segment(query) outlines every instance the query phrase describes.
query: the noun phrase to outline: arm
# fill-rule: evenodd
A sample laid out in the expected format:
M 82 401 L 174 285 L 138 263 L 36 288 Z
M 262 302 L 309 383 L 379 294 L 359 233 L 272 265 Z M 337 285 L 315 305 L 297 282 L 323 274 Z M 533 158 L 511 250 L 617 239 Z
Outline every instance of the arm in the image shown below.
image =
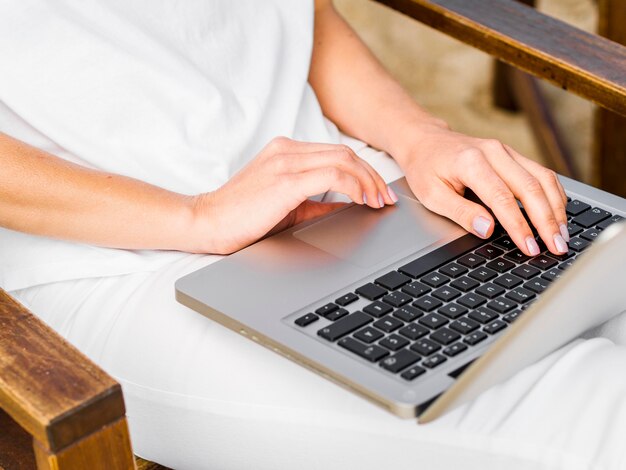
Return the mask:
M 0 226 L 23 232 L 110 247 L 133 249 L 160 249 L 204 253 L 227 254 L 247 246 L 265 235 L 327 212 L 339 205 L 310 202 L 307 197 L 330 190 L 346 194 L 359 204 L 363 204 L 365 195 L 371 208 L 380 208 L 379 193 L 387 194 L 385 183 L 373 169 L 344 146 L 296 142 L 286 138 L 276 138 L 244 169 L 218 190 L 193 196 L 181 195 L 131 178 L 85 168 L 61 159 L 0 133 Z M 390 196 L 385 196 L 385 203 L 391 204 Z
M 566 252 L 568 236 L 566 227 L 565 194 L 555 174 L 497 141 L 474 138 L 451 131 L 445 123 L 424 111 L 382 67 L 334 8 L 331 0 L 316 0 L 315 38 L 312 63 L 309 79 L 320 101 L 324 113 L 346 132 L 388 152 L 401 166 L 413 191 L 426 207 L 455 221 L 478 236 L 487 237 L 492 233 L 494 226 L 493 217 L 485 208 L 462 198 L 465 188 L 470 188 L 490 207 L 521 250 L 530 255 L 538 254 L 539 249 L 530 229 L 517 206 L 516 198 L 522 201 L 547 247 L 554 253 Z

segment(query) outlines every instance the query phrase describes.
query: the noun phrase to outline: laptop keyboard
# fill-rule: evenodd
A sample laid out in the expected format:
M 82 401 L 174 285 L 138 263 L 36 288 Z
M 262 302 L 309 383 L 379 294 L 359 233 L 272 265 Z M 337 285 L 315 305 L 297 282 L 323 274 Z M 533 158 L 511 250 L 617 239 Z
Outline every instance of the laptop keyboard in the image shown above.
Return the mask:
M 522 314 L 553 281 L 558 278 L 608 225 L 620 221 L 622 217 L 580 201 L 568 198 L 567 210 L 570 239 L 568 253 L 558 256 L 549 252 L 537 236 L 541 254 L 531 258 L 522 253 L 498 225 L 489 241 L 469 234 L 383 275 L 351 292 L 346 292 L 334 301 L 318 306 L 314 311 L 298 317 L 293 323 L 303 331 L 322 317 L 333 322 L 316 330 L 316 334 L 329 344 L 334 344 L 370 363 L 378 364 L 384 373 L 397 374 L 406 381 L 412 381 L 454 357 L 481 343 L 491 336 L 497 336 Z M 363 298 L 369 302 L 359 310 L 349 307 Z

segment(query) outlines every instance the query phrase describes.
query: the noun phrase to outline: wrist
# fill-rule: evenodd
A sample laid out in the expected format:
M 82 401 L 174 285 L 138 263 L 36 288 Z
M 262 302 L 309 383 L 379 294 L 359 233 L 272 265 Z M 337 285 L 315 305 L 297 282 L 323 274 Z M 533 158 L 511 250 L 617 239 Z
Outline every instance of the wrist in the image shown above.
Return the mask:
M 415 156 L 415 149 L 423 146 L 425 141 L 442 132 L 449 131 L 450 127 L 444 120 L 430 116 L 417 120 L 410 121 L 403 125 L 396 127 L 395 137 L 390 140 L 388 152 L 396 161 L 404 171 L 409 162 L 414 160 Z

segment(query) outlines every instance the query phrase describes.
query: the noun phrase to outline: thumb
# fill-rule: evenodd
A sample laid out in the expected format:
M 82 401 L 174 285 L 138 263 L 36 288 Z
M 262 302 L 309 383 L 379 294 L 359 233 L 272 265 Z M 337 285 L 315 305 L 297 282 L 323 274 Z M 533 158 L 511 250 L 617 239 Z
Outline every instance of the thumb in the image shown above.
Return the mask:
M 303 202 L 295 209 L 293 210 L 266 235 L 271 235 L 302 222 L 322 216 L 338 208 L 343 207 L 349 203 L 342 202 L 328 203 L 313 201 L 307 199 Z
M 423 202 L 427 208 L 443 216 L 447 217 L 461 226 L 467 231 L 476 235 L 482 238 L 488 238 L 493 232 L 495 224 L 492 216 L 486 208 L 479 204 L 473 202 L 460 195 L 447 186 L 443 185 L 440 191 L 433 201 Z

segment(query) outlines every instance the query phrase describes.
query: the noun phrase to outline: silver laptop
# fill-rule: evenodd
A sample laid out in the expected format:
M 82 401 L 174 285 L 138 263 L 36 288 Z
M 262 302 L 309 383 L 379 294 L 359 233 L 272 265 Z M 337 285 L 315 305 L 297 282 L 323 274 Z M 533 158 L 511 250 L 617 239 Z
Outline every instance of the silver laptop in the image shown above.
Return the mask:
M 488 241 L 479 239 L 448 220 L 428 211 L 416 199 L 403 178 L 392 184 L 399 197 L 397 205 L 376 210 L 353 204 L 275 235 L 182 278 L 176 282 L 176 298 L 181 303 L 370 400 L 401 417 L 417 417 L 424 423 L 470 400 L 593 327 L 626 310 L 626 203 L 624 199 L 567 178 L 560 178 L 569 197 L 567 209 L 571 237 L 569 254 L 558 257 L 546 251 L 531 259 L 519 251 L 500 227 Z

